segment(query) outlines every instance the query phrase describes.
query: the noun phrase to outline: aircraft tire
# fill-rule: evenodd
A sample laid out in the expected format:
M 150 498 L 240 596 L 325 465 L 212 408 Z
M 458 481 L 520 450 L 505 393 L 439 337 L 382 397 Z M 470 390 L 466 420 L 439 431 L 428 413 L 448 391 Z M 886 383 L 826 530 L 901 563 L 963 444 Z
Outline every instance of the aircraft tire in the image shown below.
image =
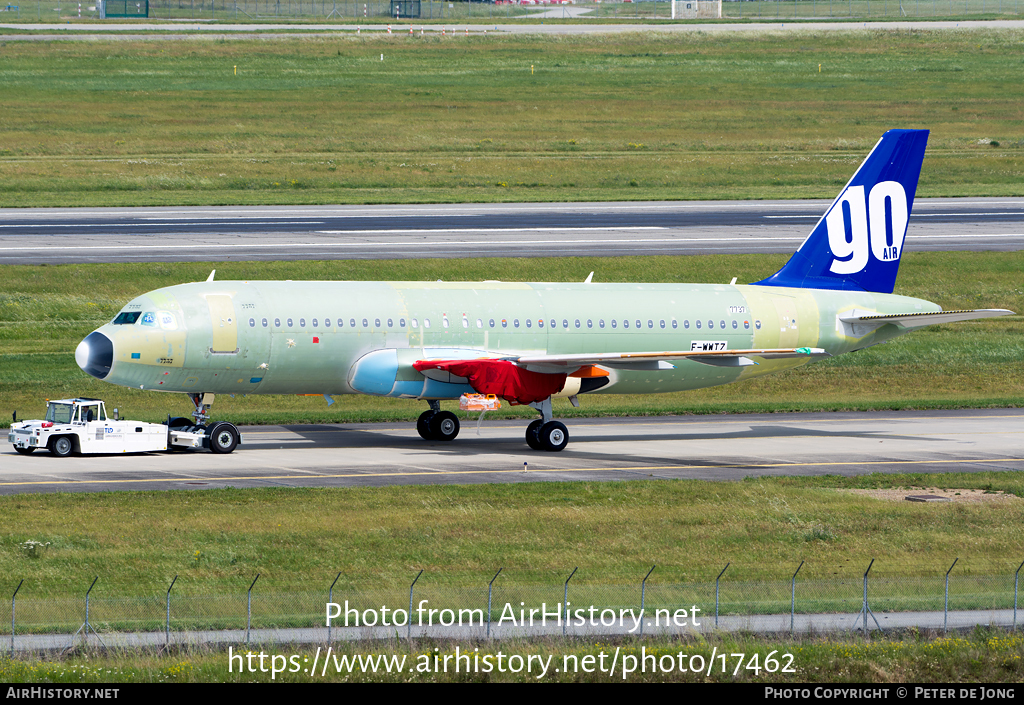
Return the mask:
M 73 451 L 74 445 L 70 437 L 66 436 L 60 436 L 50 441 L 50 450 L 51 454 L 57 457 L 67 457 L 71 455 Z
M 460 424 L 458 419 L 455 414 L 449 411 L 441 411 L 432 416 L 429 422 L 429 429 L 431 433 L 431 439 L 445 442 L 454 440 L 458 435 L 460 428 Z
M 237 447 L 239 439 L 239 435 L 237 430 L 234 425 L 227 422 L 221 422 L 214 425 L 209 432 L 209 446 L 211 451 L 216 454 L 229 454 Z
M 420 415 L 417 421 L 417 432 L 424 440 L 433 440 L 430 429 L 430 421 L 436 412 L 432 410 L 427 410 Z
M 534 450 L 542 450 L 543 448 L 540 438 L 540 430 L 543 425 L 543 420 L 539 419 L 536 419 L 528 425 L 526 432 L 526 441 L 530 448 Z
M 25 447 L 15 446 L 15 450 L 20 454 L 27 455 L 32 453 L 37 448 L 31 447 Z
M 560 422 L 556 421 L 550 421 L 542 426 L 539 432 L 540 441 L 544 450 L 551 452 L 557 452 L 562 450 L 568 445 L 569 435 L 566 426 Z

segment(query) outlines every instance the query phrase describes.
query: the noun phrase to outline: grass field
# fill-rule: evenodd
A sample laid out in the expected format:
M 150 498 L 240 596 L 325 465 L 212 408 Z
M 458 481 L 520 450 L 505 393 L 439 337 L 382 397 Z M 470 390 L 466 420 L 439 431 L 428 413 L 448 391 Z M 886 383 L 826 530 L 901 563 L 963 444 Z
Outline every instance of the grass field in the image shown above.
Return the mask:
M 338 589 L 404 591 L 420 569 L 427 571 L 417 584 L 419 590 L 466 587 L 482 590 L 502 566 L 501 586 L 560 586 L 576 565 L 575 590 L 593 586 L 636 586 L 654 563 L 658 566 L 651 585 L 711 582 L 729 561 L 728 582 L 788 580 L 803 559 L 800 580 L 859 579 L 873 558 L 872 578 L 929 577 L 938 580 L 958 556 L 957 576 L 998 575 L 1011 577 L 1022 560 L 1021 533 L 1024 515 L 1024 478 L 1014 472 L 984 472 L 758 479 L 732 483 L 693 481 L 582 482 L 335 489 L 244 489 L 4 496 L 0 503 L 0 594 L 11 594 L 24 577 L 18 600 L 82 596 L 95 576 L 101 576 L 92 597 L 162 597 L 176 574 L 175 599 L 209 595 L 242 596 L 257 573 L 261 574 L 257 596 L 287 592 L 324 593 L 340 571 Z M 888 501 L 837 491 L 844 488 L 941 487 L 1008 492 L 1018 497 L 978 503 L 924 504 Z M 22 546 L 29 540 L 50 544 L 33 555 Z
M 0 424 L 8 427 L 13 410 L 22 418 L 38 418 L 45 410 L 45 399 L 80 395 L 103 398 L 129 418 L 160 421 L 171 415 L 186 415 L 192 408 L 184 396 L 149 393 L 100 382 L 80 371 L 72 358 L 75 347 L 93 329 L 106 322 L 132 297 L 161 286 L 204 279 L 215 266 L 218 279 L 275 279 L 581 281 L 593 270 L 597 281 L 725 282 L 736 276 L 741 283 L 760 280 L 778 269 L 787 257 L 780 255 L 734 256 L 290 262 L 72 265 L 55 267 L 7 266 L 0 290 Z M 881 346 L 735 385 L 666 395 L 628 396 L 586 395 L 577 411 L 565 400 L 555 400 L 558 416 L 640 415 L 740 411 L 899 408 L 945 408 L 1024 405 L 1024 380 L 1018 370 L 1024 351 L 1020 315 L 998 319 L 930 327 Z M 1024 312 L 1024 293 L 1019 274 L 1024 267 L 1024 253 L 906 253 L 895 293 L 929 299 L 948 309 L 999 308 Z M 330 409 L 320 397 L 269 396 L 225 397 L 217 399 L 216 417 L 241 423 L 288 423 L 415 419 L 425 407 L 422 402 L 361 396 L 342 397 Z M 492 417 L 532 415 L 532 410 L 504 409 Z
M 658 638 L 592 641 L 551 639 L 546 640 L 486 642 L 475 645 L 434 642 L 334 645 L 336 655 L 366 655 L 404 658 L 405 668 L 416 673 L 390 674 L 369 670 L 337 673 L 333 661 L 325 676 L 300 673 L 239 673 L 236 661 L 233 673 L 228 673 L 228 653 L 205 649 L 164 653 L 78 653 L 46 659 L 29 658 L 24 661 L 0 661 L 0 679 L 8 683 L 90 683 L 317 682 L 676 682 L 770 683 L 785 686 L 800 683 L 957 683 L 969 688 L 984 684 L 1019 682 L 1024 669 L 1024 637 L 980 628 L 968 634 L 941 636 L 913 632 L 869 641 L 853 637 L 815 637 L 791 639 L 728 635 L 674 640 Z M 623 677 L 622 666 L 650 654 L 663 664 L 682 659 L 684 667 L 690 669 L 690 657 L 700 655 L 701 661 L 693 660 L 693 668 L 721 653 L 729 654 L 724 675 L 720 658 L 715 658 L 711 675 L 678 672 L 656 673 L 638 671 Z M 454 673 L 454 659 L 448 660 L 448 673 L 433 670 L 433 656 L 453 657 L 457 646 L 473 655 L 488 656 L 494 672 L 476 674 Z M 269 654 L 265 663 L 269 671 L 270 655 L 299 656 L 298 664 L 312 664 L 317 650 L 309 647 L 256 649 L 252 652 Z M 550 666 L 542 678 L 539 662 L 534 659 L 531 672 L 510 673 L 507 658 L 511 655 L 542 657 Z M 585 656 L 593 656 L 592 673 L 565 673 L 565 663 L 582 664 Z M 614 675 L 607 672 L 618 647 L 619 667 Z M 497 672 L 497 653 L 504 653 L 503 672 Z M 745 654 L 742 668 L 736 669 L 737 653 Z M 766 672 L 764 665 L 768 655 L 774 660 L 767 663 L 774 672 Z M 783 666 L 791 667 L 796 673 L 781 673 Z
M 879 32 L 734 35 L 621 35 L 574 37 L 497 36 L 452 37 L 393 35 L 280 40 L 143 42 L 11 42 L 0 45 L 5 89 L 0 114 L 0 206 L 598 200 L 802 197 L 832 197 L 884 130 L 893 127 L 926 127 L 933 130 L 918 195 L 1021 195 L 1024 137 L 1019 108 L 1024 92 L 1020 77 L 1024 48 L 1020 32 Z

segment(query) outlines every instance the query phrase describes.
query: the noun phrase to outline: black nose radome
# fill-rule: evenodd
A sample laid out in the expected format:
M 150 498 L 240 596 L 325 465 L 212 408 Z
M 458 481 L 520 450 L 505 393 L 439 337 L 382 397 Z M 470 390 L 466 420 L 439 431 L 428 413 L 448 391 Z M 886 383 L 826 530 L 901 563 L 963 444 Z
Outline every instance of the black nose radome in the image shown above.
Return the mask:
M 90 375 L 102 380 L 109 374 L 113 360 L 113 343 L 105 334 L 95 331 L 85 338 L 78 346 L 75 353 L 75 359 L 80 368 Z

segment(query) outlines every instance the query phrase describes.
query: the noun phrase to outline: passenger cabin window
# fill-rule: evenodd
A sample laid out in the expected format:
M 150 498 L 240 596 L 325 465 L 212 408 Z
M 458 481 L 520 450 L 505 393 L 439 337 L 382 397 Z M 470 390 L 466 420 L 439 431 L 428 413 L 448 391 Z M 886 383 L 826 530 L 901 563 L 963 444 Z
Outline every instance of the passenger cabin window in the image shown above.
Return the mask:
M 749 320 L 745 320 L 743 325 L 745 330 L 749 329 L 750 325 Z
M 326 318 L 325 317 L 324 322 L 325 327 L 331 327 L 331 320 L 330 318 Z
M 406 319 L 400 317 L 399 322 L 399 327 L 404 329 L 406 326 Z
M 363 320 L 362 318 L 362 327 L 367 328 L 368 326 L 368 319 L 364 318 Z
M 600 319 L 599 322 L 599 328 L 603 329 L 605 327 L 605 323 L 604 319 Z
M 483 320 L 478 318 L 476 321 L 476 326 L 479 330 L 483 328 Z M 492 327 L 493 325 L 493 320 L 492 322 Z
M 695 323 L 696 328 L 699 329 L 701 328 L 701 322 L 700 320 L 696 320 Z
M 380 328 L 381 326 L 381 319 L 377 318 L 375 319 L 374 320 L 374 327 L 376 328 Z
M 526 322 L 526 327 L 528 328 L 532 327 L 532 320 L 530 319 L 526 319 L 525 324 Z
M 314 318 L 313 320 L 312 318 L 312 327 L 316 328 L 317 326 L 318 328 L 318 319 Z
M 593 325 L 593 323 L 592 319 L 588 319 L 587 321 L 587 325 L 588 329 L 592 329 Z
M 288 318 L 286 322 L 288 328 L 289 326 L 289 328 L 293 327 L 293 319 L 289 318 Z
M 494 328 L 496 324 L 496 323 L 495 319 L 491 318 L 490 320 L 489 318 L 489 327 Z
M 274 322 L 274 326 L 278 328 L 282 327 L 281 326 L 281 319 L 277 318 L 275 318 Z
M 299 327 L 301 328 L 305 328 L 306 326 L 306 321 L 304 318 L 300 318 L 299 321 Z
M 267 328 L 268 326 L 268 319 L 264 318 L 263 317 L 261 321 L 262 327 Z
M 623 327 L 626 329 L 628 329 L 630 325 L 629 321 L 628 319 L 624 319 L 623 322 Z
M 254 318 L 250 318 L 249 320 L 249 324 L 251 328 L 255 328 L 256 324 L 256 322 Z
M 426 318 L 425 318 L 423 322 L 423 326 L 425 329 L 429 329 L 431 327 L 430 320 Z
M 513 322 L 513 326 L 516 328 L 518 328 L 520 324 L 519 319 L 514 319 Z
M 418 321 L 416 318 L 412 318 L 414 319 L 411 319 L 411 327 L 414 329 L 418 329 L 419 325 Z
M 387 318 L 387 324 L 388 328 L 393 328 L 393 319 L 389 318 L 388 320 Z
M 738 325 L 738 321 L 734 320 L 732 322 L 732 327 L 734 330 L 737 329 Z
M 617 323 L 616 319 L 611 319 L 611 328 L 615 329 L 617 327 Z
M 508 324 L 506 319 L 502 319 L 501 324 L 501 326 L 506 329 Z
M 337 327 L 341 328 L 344 327 L 344 321 L 342 318 L 338 318 L 340 319 L 337 319 Z
M 635 321 L 635 325 L 637 329 L 640 329 L 642 327 L 642 323 L 639 319 Z
M 356 326 L 356 320 L 353 318 L 354 319 L 350 319 L 349 323 L 350 327 L 355 328 Z
M 122 312 L 111 322 L 115 325 L 127 325 L 134 324 L 141 315 L 141 312 L 129 312 Z

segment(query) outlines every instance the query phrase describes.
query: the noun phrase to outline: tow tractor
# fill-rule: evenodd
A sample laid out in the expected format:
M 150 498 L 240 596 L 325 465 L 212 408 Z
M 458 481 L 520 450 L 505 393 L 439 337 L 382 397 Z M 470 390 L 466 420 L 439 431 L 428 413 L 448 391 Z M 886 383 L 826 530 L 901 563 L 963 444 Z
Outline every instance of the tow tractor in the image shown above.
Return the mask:
M 224 454 L 231 453 L 242 440 L 237 428 L 229 422 L 219 422 L 207 427 L 201 423 L 194 425 L 186 418 L 168 419 L 167 423 L 157 424 L 120 419 L 115 408 L 113 418 L 108 418 L 103 400 L 87 398 L 76 398 L 49 401 L 45 420 L 12 421 L 8 438 L 18 453 L 29 454 L 38 449 L 48 449 L 53 456 L 64 457 L 74 454 L 109 454 L 209 448 L 213 453 Z

